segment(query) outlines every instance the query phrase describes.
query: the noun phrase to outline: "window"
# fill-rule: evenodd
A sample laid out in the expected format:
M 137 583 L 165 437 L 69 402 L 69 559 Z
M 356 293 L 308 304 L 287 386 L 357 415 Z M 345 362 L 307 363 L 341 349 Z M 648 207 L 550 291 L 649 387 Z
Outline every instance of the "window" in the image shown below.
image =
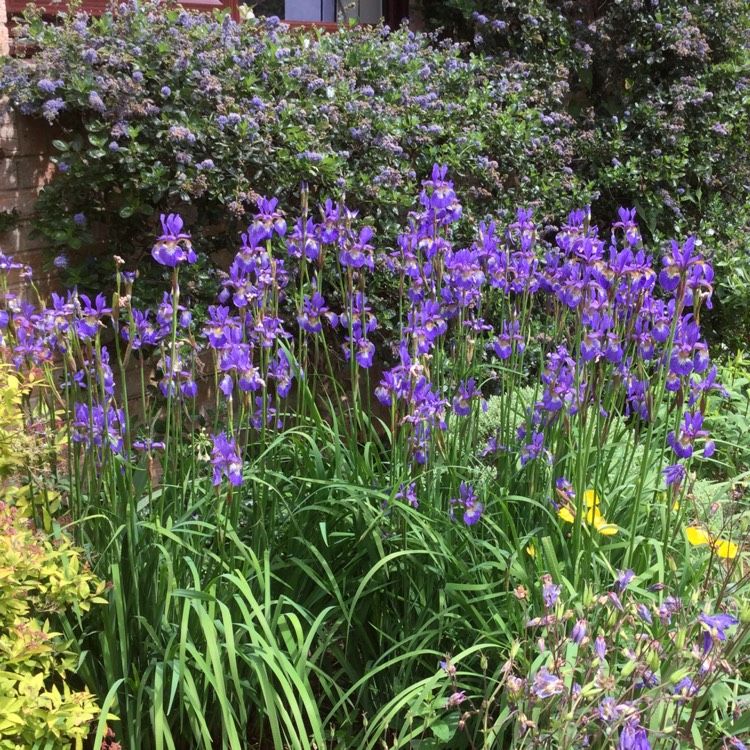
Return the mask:
M 382 0 L 249 0 L 246 4 L 250 5 L 255 15 L 276 16 L 286 21 L 333 23 L 355 18 L 364 23 L 377 23 L 383 14 Z
M 209 11 L 222 7 L 230 9 L 234 18 L 239 19 L 238 6 L 242 4 L 249 5 L 256 15 L 277 16 L 285 21 L 301 23 L 318 23 L 331 24 L 352 19 L 368 24 L 377 24 L 384 15 L 387 24 L 396 27 L 409 11 L 409 0 L 180 0 L 183 6 L 190 9 Z M 110 6 L 111 0 L 81 0 L 80 9 L 98 16 Z M 30 0 L 6 0 L 6 7 L 9 15 L 22 12 Z M 48 10 L 54 12 L 55 4 L 44 3 Z

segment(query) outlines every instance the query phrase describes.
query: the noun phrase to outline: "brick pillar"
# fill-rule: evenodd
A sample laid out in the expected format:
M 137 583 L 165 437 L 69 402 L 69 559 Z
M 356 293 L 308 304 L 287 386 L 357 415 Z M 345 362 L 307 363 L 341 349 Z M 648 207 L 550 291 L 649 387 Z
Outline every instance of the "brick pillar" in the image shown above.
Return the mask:
M 7 16 L 6 0 L 0 0 L 0 56 L 8 56 L 10 49 L 7 22 L 8 14 Z

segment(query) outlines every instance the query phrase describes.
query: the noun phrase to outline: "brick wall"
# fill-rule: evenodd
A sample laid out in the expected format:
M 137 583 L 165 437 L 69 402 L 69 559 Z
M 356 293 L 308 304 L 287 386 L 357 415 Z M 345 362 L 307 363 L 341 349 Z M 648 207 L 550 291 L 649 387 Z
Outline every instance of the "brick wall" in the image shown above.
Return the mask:
M 18 116 L 0 103 L 0 213 L 15 210 L 19 213 L 19 224 L 12 230 L 0 233 L 0 247 L 5 254 L 15 256 L 15 261 L 32 266 L 35 280 L 48 289 L 53 279 L 43 272 L 44 241 L 40 239 L 32 239 L 30 223 L 34 215 L 37 196 L 42 186 L 51 180 L 55 168 L 49 159 L 53 130 L 46 122 L 36 119 Z
M 16 261 L 32 266 L 35 278 L 41 286 L 48 289 L 53 281 L 50 275 L 43 272 L 43 241 L 30 238 L 30 223 L 39 189 L 51 178 L 54 167 L 49 160 L 52 136 L 52 129 L 44 122 L 27 118 L 20 118 L 8 110 L 7 104 L 0 99 L 0 214 L 16 209 L 19 215 L 19 224 L 15 229 L 0 233 L 0 248 L 7 255 L 14 255 Z M 0 56 L 10 54 L 10 41 L 7 23 L 6 0 L 0 0 Z

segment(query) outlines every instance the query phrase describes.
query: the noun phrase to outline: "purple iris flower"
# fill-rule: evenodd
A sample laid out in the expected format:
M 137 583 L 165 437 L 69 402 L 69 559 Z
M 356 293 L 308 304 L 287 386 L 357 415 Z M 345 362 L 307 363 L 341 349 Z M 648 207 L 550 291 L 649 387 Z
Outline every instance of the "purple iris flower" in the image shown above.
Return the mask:
M 197 384 L 193 381 L 192 373 L 188 370 L 183 368 L 182 359 L 178 356 L 173 359 L 168 356 L 164 356 L 164 375 L 159 384 L 159 388 L 165 398 L 176 395 L 179 387 L 179 392 L 183 395 L 189 398 L 195 397 L 197 390 Z
M 263 348 L 271 348 L 276 344 L 279 339 L 284 339 L 292 337 L 284 328 L 282 319 L 273 315 L 262 312 L 258 318 L 251 323 L 251 339 Z M 247 320 L 252 321 L 249 314 Z
M 672 373 L 682 376 L 688 375 L 694 370 L 699 373 L 705 371 L 709 363 L 707 347 L 704 341 L 700 341 L 700 329 L 697 323 L 689 315 L 681 321 L 675 340 L 675 344 L 671 354 L 669 365 Z
M 447 330 L 447 323 L 440 303 L 434 300 L 425 299 L 417 311 L 411 313 L 409 325 L 404 328 L 404 333 L 412 333 L 417 343 L 417 354 L 427 354 L 439 336 L 445 334 Z
M 587 330 L 581 339 L 580 348 L 581 356 L 584 362 L 588 362 L 598 357 L 601 353 L 601 343 L 602 335 L 600 331 L 594 330 Z
M 23 268 L 23 264 L 12 261 L 14 256 L 7 256 L 0 250 L 0 271 L 5 272 L 18 269 Z
M 514 320 L 509 326 L 507 321 L 503 321 L 501 333 L 498 335 L 496 340 L 490 344 L 498 358 L 502 360 L 508 359 L 511 355 L 514 341 L 516 344 L 516 349 L 518 353 L 523 353 L 525 346 L 524 338 L 520 333 L 520 326 L 518 321 Z
M 157 326 L 150 320 L 151 310 L 141 311 L 133 308 L 133 336 L 131 341 L 129 328 L 123 327 L 122 332 L 123 339 L 130 342 L 134 350 L 138 350 L 143 346 L 153 346 L 158 344 L 169 332 L 168 326 Z
M 104 315 L 111 313 L 111 308 L 106 306 L 106 297 L 102 294 L 97 295 L 93 303 L 87 295 L 81 294 L 79 297 L 81 303 L 80 308 L 80 315 L 75 324 L 79 337 L 86 339 L 94 337 L 102 326 L 101 319 Z
M 711 391 L 715 391 L 724 398 L 729 398 L 729 394 L 725 387 L 717 382 L 718 369 L 714 364 L 708 374 L 699 381 L 692 377 L 690 379 L 690 396 L 688 402 L 688 406 L 693 406 L 699 399 Z
M 234 386 L 234 382 L 230 374 L 225 374 L 219 382 L 219 388 L 224 395 L 226 399 L 231 399 L 233 394 Z
M 405 399 L 409 395 L 411 382 L 409 371 L 409 365 L 400 364 L 391 369 L 384 372 L 378 387 L 375 390 L 375 395 L 380 403 L 388 407 L 393 406 L 398 400 Z
M 610 362 L 615 364 L 621 362 L 623 357 L 623 349 L 619 338 L 617 334 L 612 332 L 608 332 L 603 343 L 602 350 L 602 355 Z
M 455 521 L 454 508 L 456 506 L 464 508 L 463 520 L 467 526 L 472 526 L 478 522 L 484 509 L 483 504 L 478 501 L 473 488 L 465 482 L 462 482 L 459 489 L 459 497 L 450 499 L 451 508 L 449 513 L 451 520 Z
M 481 298 L 481 288 L 486 278 L 481 266 L 479 251 L 465 249 L 447 253 L 445 259 L 445 265 L 451 289 L 455 294 L 460 305 L 467 306 Z
M 323 222 L 317 228 L 318 237 L 321 243 L 331 244 L 336 242 L 339 238 L 341 229 L 340 222 L 340 213 L 346 214 L 347 210 L 340 212 L 339 207 L 329 199 L 327 199 L 324 206 L 320 208 L 323 215 Z
M 160 264 L 168 267 L 175 268 L 184 262 L 195 263 L 198 258 L 192 248 L 190 233 L 182 233 L 183 219 L 177 214 L 171 214 L 167 215 L 161 214 L 161 221 L 163 233 L 158 239 L 152 250 L 152 256 Z
M 434 163 L 432 173 L 432 179 L 423 181 L 422 185 L 429 190 L 423 192 L 423 203 L 426 207 L 430 207 L 436 209 L 443 209 L 447 208 L 456 202 L 456 197 L 453 187 L 453 183 L 445 180 L 447 173 L 447 166 L 441 166 Z
M 256 391 L 264 387 L 265 383 L 261 377 L 259 371 L 254 365 L 252 359 L 252 347 L 246 344 L 240 344 L 225 351 L 220 362 L 220 367 L 223 372 L 236 371 L 238 386 L 244 392 Z
M 121 455 L 123 451 L 123 440 L 125 432 L 125 419 L 123 410 L 117 410 L 110 406 L 106 410 L 101 404 L 94 404 L 90 410 L 88 405 L 79 403 L 74 406 L 75 417 L 71 424 L 73 442 L 80 443 L 87 448 L 94 446 L 98 448 L 108 447 L 112 452 Z
M 373 342 L 365 338 L 360 338 L 355 340 L 355 358 L 360 367 L 369 368 L 373 365 L 373 359 L 375 352 L 375 346 Z
M 283 350 L 279 350 L 277 357 L 269 366 L 268 373 L 269 378 L 275 380 L 277 392 L 280 397 L 286 398 L 290 393 L 294 376 L 292 370 L 287 354 Z
M 399 491 L 395 494 L 394 498 L 411 504 L 414 509 L 418 509 L 419 505 L 416 495 L 416 482 L 412 482 L 407 485 L 401 483 L 399 487 Z
M 474 398 L 481 398 L 481 391 L 475 387 L 475 379 L 470 377 L 467 381 L 463 381 L 459 384 L 458 393 L 454 396 L 452 404 L 454 412 L 459 416 L 468 416 L 471 411 L 471 403 Z M 484 411 L 487 410 L 486 402 L 482 399 Z
M 146 439 L 133 442 L 132 446 L 134 450 L 151 452 L 158 450 L 165 450 L 165 443 L 162 441 L 155 441 L 151 439 Z
M 541 455 L 544 451 L 544 436 L 543 432 L 533 432 L 531 443 L 523 446 L 521 450 L 521 465 L 524 466 L 530 461 L 535 459 Z
M 695 246 L 695 237 L 690 237 L 684 244 L 681 249 L 676 241 L 672 241 L 672 250 L 663 259 L 664 268 L 659 275 L 659 282 L 666 291 L 673 291 L 678 287 L 681 275 L 686 275 L 688 269 L 691 264 L 700 259 L 700 255 L 694 254 Z
M 680 424 L 679 434 L 677 437 L 674 431 L 670 431 L 667 437 L 667 441 L 674 451 L 677 456 L 684 459 L 689 458 L 693 455 L 694 443 L 696 439 L 709 437 L 708 431 L 701 429 L 703 424 L 703 416 L 701 412 L 691 413 L 686 411 L 683 420 Z M 714 448 L 712 441 L 706 441 L 704 452 L 705 457 L 712 455 Z
M 334 328 L 338 323 L 338 316 L 329 310 L 322 295 L 317 291 L 310 297 L 305 297 L 303 301 L 303 307 L 302 312 L 297 318 L 300 327 L 307 332 L 315 334 L 322 332 L 322 318 L 326 317 Z
M 208 339 L 211 346 L 216 349 L 222 350 L 230 347 L 234 344 L 239 344 L 241 340 L 241 330 L 239 318 L 231 316 L 229 307 L 219 305 L 217 306 L 209 306 L 208 311 L 208 320 L 203 330 Z
M 675 465 L 670 465 L 663 469 L 662 472 L 665 476 L 666 485 L 669 486 L 673 484 L 679 487 L 686 476 L 686 468 L 681 464 L 673 464 Z
M 377 321 L 368 304 L 366 296 L 360 292 L 356 292 L 351 303 L 351 315 L 347 312 L 343 313 L 339 318 L 340 325 L 346 329 L 350 329 L 355 339 L 363 337 L 377 329 Z
M 373 253 L 374 249 L 372 245 L 368 244 L 373 235 L 373 231 L 371 227 L 367 226 L 360 231 L 359 238 L 353 243 L 345 242 L 340 250 L 339 257 L 342 266 L 357 268 L 365 267 L 372 271 L 374 267 Z
M 274 419 L 278 411 L 272 406 L 272 400 L 270 395 L 265 399 L 261 396 L 255 396 L 256 409 L 249 421 L 256 430 L 261 430 L 264 424 L 264 410 L 265 412 L 265 425 L 273 425 Z M 281 429 L 283 424 L 280 418 L 276 420 L 276 428 Z
M 234 439 L 229 439 L 224 432 L 213 436 L 213 446 L 211 454 L 211 462 L 214 469 L 213 482 L 215 486 L 221 483 L 222 476 L 226 476 L 232 485 L 238 486 L 242 484 L 242 460 L 240 456 Z
M 262 197 L 257 199 L 258 211 L 249 230 L 253 240 L 258 244 L 264 240 L 271 239 L 275 231 L 280 237 L 286 234 L 287 225 L 281 212 L 276 209 L 278 202 L 278 198 L 270 198 Z
M 320 251 L 320 244 L 317 227 L 311 217 L 303 224 L 302 218 L 300 218 L 291 232 L 287 241 L 287 249 L 290 256 L 294 258 L 301 258 L 304 254 L 304 257 L 311 261 L 317 261 Z
M 637 224 L 635 220 L 636 213 L 635 209 L 629 209 L 621 207 L 618 211 L 621 220 L 612 224 L 613 228 L 621 228 L 629 245 L 633 246 L 637 245 L 640 240 L 640 235 Z

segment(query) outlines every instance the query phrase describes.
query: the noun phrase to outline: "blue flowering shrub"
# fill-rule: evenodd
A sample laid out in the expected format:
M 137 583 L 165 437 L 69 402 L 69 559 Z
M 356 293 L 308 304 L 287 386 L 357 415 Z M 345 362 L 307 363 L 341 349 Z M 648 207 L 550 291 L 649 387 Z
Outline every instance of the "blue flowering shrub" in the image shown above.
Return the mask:
M 315 205 L 303 190 L 299 215 L 284 214 L 277 198 L 260 197 L 205 322 L 192 315 L 193 295 L 183 276 L 197 258 L 188 221 L 166 213 L 149 260 L 170 278 L 159 303 L 150 309 L 134 303 L 135 269 L 119 257 L 113 297 L 72 292 L 33 304 L 5 292 L 0 317 L 3 357 L 20 374 L 40 371 L 50 391 L 24 408 L 69 446 L 56 479 L 82 545 L 91 550 L 94 573 L 111 582 L 110 606 L 97 611 L 80 643 L 81 672 L 106 709 L 119 717 L 118 739 L 127 748 L 284 746 L 353 748 L 481 746 L 679 748 L 701 736 L 707 747 L 740 747 L 747 688 L 747 507 L 723 485 L 713 485 L 710 503 L 697 490 L 697 472 L 717 459 L 706 417 L 710 400 L 726 398 L 700 324 L 712 302 L 713 268 L 690 237 L 656 256 L 645 245 L 632 210 L 623 208 L 607 231 L 597 229 L 586 210 L 573 211 L 549 242 L 525 208 L 506 222 L 480 222 L 467 242 L 462 241 L 463 206 L 445 164 L 421 176 L 419 197 L 392 246 L 381 244 L 373 226 L 340 200 Z M 379 276 L 399 291 L 390 336 L 379 336 L 381 322 L 369 294 Z M 18 265 L 2 255 L 2 279 Z
M 296 207 L 301 182 L 326 195 L 341 195 L 392 244 L 418 184 L 418 175 L 427 172 L 436 161 L 450 165 L 460 195 L 472 217 L 521 204 L 540 206 L 542 215 L 556 216 L 572 201 L 587 203 L 590 191 L 571 173 L 572 152 L 564 144 L 572 122 L 560 113 L 541 117 L 543 109 L 560 110 L 564 87 L 537 89 L 524 66 L 508 66 L 466 53 L 464 47 L 405 29 L 351 28 L 329 35 L 301 34 L 272 19 L 235 24 L 228 16 L 187 13 L 172 3 L 121 3 L 98 19 L 79 12 L 53 24 L 31 9 L 18 29 L 20 39 L 34 48 L 33 61 L 6 59 L 0 69 L 0 91 L 21 114 L 44 118 L 64 129 L 54 144 L 57 174 L 40 195 L 36 228 L 57 250 L 58 264 L 70 284 L 93 283 L 85 265 L 67 262 L 64 253 L 105 233 L 110 248 L 125 258 L 145 252 L 158 214 L 188 210 L 198 251 L 230 249 L 253 211 L 257 197 L 273 192 L 285 211 Z

